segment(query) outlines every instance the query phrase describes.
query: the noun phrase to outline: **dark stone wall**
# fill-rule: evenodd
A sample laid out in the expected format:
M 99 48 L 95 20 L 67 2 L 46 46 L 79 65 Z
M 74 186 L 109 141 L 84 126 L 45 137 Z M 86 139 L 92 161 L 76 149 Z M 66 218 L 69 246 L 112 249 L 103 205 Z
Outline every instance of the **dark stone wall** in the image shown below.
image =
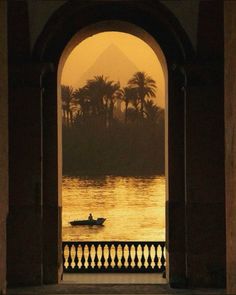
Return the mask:
M 224 156 L 224 68 L 223 41 L 224 43 L 223 24 L 223 3 L 220 1 L 200 1 L 199 14 L 197 54 L 195 62 L 187 68 L 187 76 L 188 82 L 186 104 L 186 189 L 187 193 L 186 204 L 186 233 L 187 277 L 189 286 L 198 287 L 225 287 L 226 272 L 225 251 L 225 229 Z
M 199 14 L 197 52 L 195 56 L 190 43 L 177 19 L 155 1 L 115 1 L 109 4 L 110 1 L 81 1 L 81 7 L 76 1 L 72 1 L 58 11 L 48 23 L 38 41 L 34 51 L 34 62 L 30 54 L 29 19 L 27 1 L 9 1 L 8 6 L 9 85 L 10 179 L 9 187 L 8 250 L 7 262 L 8 268 L 8 281 L 10 285 L 27 285 L 58 282 L 60 270 L 60 234 L 61 211 L 59 197 L 60 171 L 60 137 L 58 127 L 59 121 L 56 96 L 57 80 L 56 74 L 59 58 L 66 44 L 77 31 L 87 25 L 111 16 L 135 23 L 149 32 L 157 39 L 166 55 L 169 73 L 169 152 L 169 198 L 167 202 L 167 234 L 169 265 L 169 279 L 172 287 L 225 287 L 225 245 L 224 138 L 223 31 L 223 1 L 200 1 Z M 44 74 L 46 67 L 35 62 L 52 63 L 54 70 L 49 70 L 49 75 Z M 128 6 L 124 14 L 124 5 Z
M 57 99 L 57 74 L 50 65 L 38 63 L 32 60 L 30 49 L 30 33 L 28 9 L 27 1 L 8 1 L 8 38 L 9 86 L 9 206 L 9 213 L 7 225 L 7 280 L 9 286 L 20 285 L 39 285 L 43 283 L 59 283 L 61 268 L 61 209 L 59 199 L 59 173 L 54 173 L 62 163 L 58 159 L 57 147 L 62 145 L 58 144 Z M 53 72 L 54 83 L 45 82 L 45 76 L 47 72 Z M 53 90 L 55 101 L 50 98 Z M 51 112 L 46 111 L 51 107 Z
M 1 1 L 0 4 L 0 65 L 1 63 L 0 72 L 0 294 L 5 294 L 6 290 L 6 221 L 8 209 L 8 109 L 7 111 L 8 105 L 7 71 L 7 14 L 6 3 Z
M 177 17 L 184 29 L 187 33 L 189 38 L 196 48 L 197 36 L 198 10 L 199 0 L 161 0 L 160 2 L 165 6 Z M 67 2 L 64 0 L 42 0 L 40 1 L 28 1 L 29 13 L 30 34 L 31 48 L 33 48 L 37 39 L 42 31 L 47 22 L 53 13 L 61 6 Z M 123 1 L 125 0 L 113 0 L 113 2 Z M 157 2 L 156 0 L 148 1 L 149 2 Z M 84 0 L 84 2 L 89 2 L 88 0 Z M 82 0 L 79 2 L 83 2 Z
M 227 224 L 226 222 L 227 230 L 227 294 L 236 294 L 236 216 L 236 145 L 235 143 L 236 131 L 235 127 L 236 121 L 236 58 L 235 54 L 236 50 L 236 1 L 225 1 L 224 5 L 225 7 L 225 85 L 225 163 L 226 167 L 225 171 L 226 181 L 226 202 Z
M 56 283 L 61 280 L 63 271 L 62 266 L 62 214 L 61 196 L 62 184 L 62 161 L 61 157 L 62 153 L 61 132 L 61 105 L 58 101 L 57 96 L 57 74 L 56 70 L 52 71 L 52 67 L 45 72 L 42 81 L 42 86 L 44 90 L 42 95 L 43 115 L 42 121 L 43 123 L 43 180 L 43 283 L 48 284 Z
M 42 191 L 41 187 L 42 183 L 41 154 L 41 103 L 40 80 L 40 69 L 36 68 L 30 61 L 30 51 L 28 18 L 27 1 L 8 1 L 8 43 L 9 81 L 9 213 L 7 225 L 7 277 L 8 285 L 23 285 L 40 284 L 42 281 Z

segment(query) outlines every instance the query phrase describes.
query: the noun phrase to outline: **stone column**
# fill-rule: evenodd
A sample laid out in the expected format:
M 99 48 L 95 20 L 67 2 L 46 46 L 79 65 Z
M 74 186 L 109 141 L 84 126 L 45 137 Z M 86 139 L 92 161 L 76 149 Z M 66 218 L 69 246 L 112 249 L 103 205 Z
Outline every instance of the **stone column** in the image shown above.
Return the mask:
M 223 102 L 223 65 L 219 66 L 209 65 L 197 65 L 191 67 L 189 83 L 187 88 L 186 131 L 186 178 L 187 188 L 186 219 L 187 223 L 186 234 L 187 275 L 189 287 L 225 287 L 225 277 L 226 273 L 225 264 L 225 207 L 224 202 L 225 198 L 224 189 L 224 120 L 223 113 L 224 109 Z M 191 82 L 191 75 L 193 79 Z
M 61 106 L 57 91 L 57 72 L 51 68 L 51 71 L 49 70 L 43 74 L 42 81 L 42 85 L 44 90 L 43 97 L 43 242 L 43 281 L 47 284 L 58 283 L 62 277 L 62 238 L 61 233 L 62 229 L 61 200 L 62 161 L 61 156 L 62 152 L 61 133 Z
M 36 64 L 32 64 L 30 53 L 29 20 L 28 11 L 28 4 L 26 0 L 19 1 L 7 1 L 8 5 L 8 46 L 9 76 L 9 214 L 7 226 L 7 279 L 10 286 L 15 285 L 33 285 L 42 283 L 42 136 L 42 111 L 41 98 L 42 94 L 40 76 L 41 78 L 41 66 Z
M 10 65 L 9 72 L 9 147 L 9 213 L 7 231 L 7 276 L 9 285 L 34 285 L 42 283 L 42 161 L 42 140 L 41 136 L 42 132 L 41 92 L 40 77 L 41 71 L 40 66 L 26 65 Z
M 0 66 L 0 131 L 0 195 L 0 258 L 0 294 L 6 294 L 6 221 L 8 209 L 8 78 L 7 67 L 8 69 L 7 60 L 7 15 L 6 2 L 0 0 Z
M 167 279 L 171 287 L 186 287 L 186 271 L 185 238 L 185 157 L 184 134 L 184 119 L 185 97 L 183 90 L 185 83 L 185 78 L 179 65 L 173 64 L 169 71 L 169 95 L 167 112 L 168 122 L 168 134 L 166 144 L 166 157 L 168 157 L 167 178 L 166 226 L 167 238 Z
M 194 65 L 188 67 L 187 72 L 188 82 L 187 86 L 186 113 L 186 182 L 187 186 L 186 213 L 186 254 L 188 287 L 217 287 L 221 288 L 225 287 L 226 266 L 225 257 L 225 207 L 224 178 L 224 95 L 223 72 L 223 8 L 222 1 L 200 1 L 199 12 L 198 41 L 197 54 L 196 60 Z
M 227 294 L 236 294 L 236 212 L 236 142 L 235 144 L 236 130 L 235 128 L 236 124 L 236 54 L 235 56 L 236 48 L 236 1 L 224 1 L 225 31 L 225 166 L 226 188 L 226 215 L 227 237 Z

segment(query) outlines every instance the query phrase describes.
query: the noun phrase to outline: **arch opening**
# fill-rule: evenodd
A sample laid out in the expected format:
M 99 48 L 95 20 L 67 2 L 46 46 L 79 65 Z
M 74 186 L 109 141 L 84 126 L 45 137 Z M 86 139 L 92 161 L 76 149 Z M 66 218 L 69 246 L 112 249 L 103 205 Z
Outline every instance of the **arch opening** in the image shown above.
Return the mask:
M 52 74 L 47 84 L 52 95 L 49 98 L 54 102 L 48 107 L 46 103 L 47 95 L 45 97 L 43 119 L 45 123 L 53 113 L 53 122 L 50 131 L 46 122 L 44 132 L 44 151 L 46 150 L 44 161 L 47 165 L 44 165 L 43 171 L 44 177 L 44 202 L 48 203 L 52 197 L 51 190 L 53 180 L 56 188 L 54 192 L 53 202 L 59 207 L 59 214 L 57 226 L 57 233 L 53 242 L 50 246 L 52 252 L 57 248 L 58 254 L 62 252 L 59 244 L 61 240 L 61 153 L 61 103 L 58 99 L 61 95 L 58 80 L 66 58 L 73 47 L 73 42 L 78 42 L 78 34 L 83 33 L 79 37 L 81 41 L 86 38 L 101 31 L 121 31 L 126 33 L 130 33 L 146 42 L 157 55 L 163 67 L 165 75 L 165 92 L 168 97 L 165 97 L 166 107 L 165 115 L 167 119 L 165 121 L 167 133 L 165 137 L 165 159 L 165 169 L 167 180 L 166 197 L 166 233 L 167 249 L 166 253 L 167 259 L 167 279 L 170 284 L 181 286 L 185 285 L 186 280 L 185 245 L 185 216 L 184 211 L 185 205 L 185 167 L 184 120 L 185 96 L 182 90 L 186 82 L 182 66 L 187 56 L 191 55 L 187 48 L 178 39 L 178 34 L 174 36 L 169 27 L 162 23 L 162 18 L 159 16 L 155 19 L 151 17 L 150 22 L 142 24 L 142 17 L 139 18 L 140 24 L 137 19 L 133 20 L 133 13 L 123 21 L 123 17 L 119 16 L 119 10 L 113 11 L 109 14 L 116 16 L 115 19 L 121 19 L 122 21 L 103 21 L 108 18 L 102 16 L 99 20 L 102 26 L 98 29 L 96 18 L 90 22 L 83 21 L 80 25 L 72 29 L 68 23 L 67 36 L 57 36 L 57 32 L 53 32 L 56 34 L 54 40 L 45 40 L 45 45 L 40 53 L 40 48 L 36 48 L 35 53 L 40 60 L 51 61 L 55 66 L 57 71 Z M 44 243 L 48 245 L 53 228 L 44 227 Z M 44 266 L 46 276 L 52 277 L 48 271 L 50 267 L 47 253 L 45 253 Z M 53 268 L 54 277 L 50 282 L 55 282 L 55 272 L 60 273 L 61 269 Z M 50 148 L 53 142 L 56 146 L 56 153 Z M 48 170 L 47 167 L 48 163 L 52 162 L 53 157 L 53 164 Z M 109 13 L 110 6 L 107 2 L 107 10 L 103 10 Z M 57 136 L 52 140 L 50 137 L 53 133 Z M 49 213 L 46 207 L 45 216 Z M 178 248 L 174 247 L 178 241 Z M 138 9 L 137 14 L 139 15 L 140 11 Z M 58 45 L 55 47 L 55 40 Z M 89 11 L 87 11 L 88 17 L 89 19 Z M 106 29 L 106 24 L 110 25 Z M 152 24 L 152 28 L 147 26 Z M 179 237 L 179 232 L 181 232 L 181 237 Z M 157 37 L 159 32 L 160 39 Z
M 85 28 L 73 37 L 64 50 L 59 63 L 57 84 L 58 86 L 58 97 L 65 95 L 64 92 L 69 89 L 69 85 L 74 85 L 70 87 L 71 93 L 73 114 L 70 118 L 66 116 L 66 110 L 64 114 L 64 134 L 68 134 L 67 129 L 71 129 L 76 126 L 83 124 L 88 117 L 81 113 L 81 104 L 78 109 L 75 106 L 76 95 L 84 86 L 88 80 L 99 76 L 109 80 L 110 79 L 120 87 L 115 94 L 122 93 L 127 85 L 129 79 L 137 72 L 144 70 L 145 75 L 153 78 L 156 83 L 157 89 L 157 94 L 150 97 L 146 97 L 145 103 L 151 103 L 152 110 L 155 110 L 157 115 L 155 123 L 155 132 L 159 133 L 159 137 L 155 135 L 153 139 L 155 142 L 155 136 L 160 141 L 165 141 L 166 137 L 164 128 L 165 120 L 163 116 L 166 109 L 168 95 L 167 94 L 168 89 L 167 84 L 168 80 L 167 65 L 164 55 L 160 47 L 154 39 L 146 32 L 140 28 L 130 23 L 118 21 L 108 21 L 97 23 Z M 115 192 L 120 201 L 126 194 L 132 195 L 132 189 L 129 185 L 139 173 L 142 180 L 139 179 L 139 183 L 133 183 L 133 186 L 138 185 L 146 185 L 145 192 L 150 198 L 155 185 L 159 189 L 158 193 L 153 193 L 156 199 L 155 204 L 158 208 L 152 208 L 143 218 L 143 220 L 158 219 L 158 225 L 154 222 L 155 226 L 148 226 L 145 231 L 140 227 L 142 223 L 137 216 L 134 223 L 139 223 L 139 227 L 131 229 L 129 234 L 122 238 L 122 227 L 118 228 L 116 235 L 114 230 L 110 230 L 100 232 L 96 230 L 96 235 L 89 233 L 88 229 L 78 231 L 81 235 L 81 240 L 86 239 L 82 242 L 89 240 L 93 241 L 99 239 L 99 241 L 108 240 L 113 241 L 126 240 L 139 241 L 143 239 L 145 241 L 165 241 L 165 186 L 165 171 L 164 164 L 165 160 L 163 158 L 163 168 L 150 168 L 147 172 L 146 167 L 138 168 L 131 167 L 131 170 L 122 170 L 122 163 L 117 155 L 121 168 L 114 172 L 114 167 L 104 171 L 97 171 L 95 166 L 92 171 L 83 171 L 81 176 L 86 176 L 86 182 L 89 183 L 87 178 L 92 172 L 93 182 L 94 184 L 94 173 L 102 174 L 103 179 L 105 176 L 105 182 L 116 183 Z M 104 131 L 110 128 L 110 132 L 125 132 L 118 128 L 117 122 L 120 127 L 123 123 L 126 129 L 130 127 L 125 114 L 125 110 L 124 93 L 123 97 L 114 95 L 115 102 L 114 111 L 114 124 L 116 124 L 116 128 L 106 124 Z M 84 188 L 84 180 L 78 177 L 64 177 L 63 186 L 66 208 L 63 215 L 63 225 L 68 224 L 68 217 L 73 218 L 69 211 L 69 201 L 71 189 L 73 190 L 75 182 Z M 148 116 L 152 113 L 147 114 L 148 106 L 146 106 L 143 119 L 146 121 L 142 123 L 144 129 L 144 123 L 147 129 L 141 131 L 145 133 L 152 132 L 153 124 Z M 68 241 L 73 238 L 74 231 L 67 227 L 63 227 L 63 239 Z M 83 191 L 78 190 L 77 194 L 81 196 L 80 203 L 80 207 L 75 214 L 82 213 L 87 209 L 85 203 L 82 207 L 83 197 Z M 111 55 L 112 59 L 120 59 L 116 65 L 116 72 L 106 68 L 112 62 L 107 55 Z M 150 151 L 155 149 L 159 157 L 165 157 L 164 147 L 163 154 L 157 150 L 162 148 L 149 143 Z M 101 193 L 108 194 L 112 194 L 108 185 L 105 189 L 103 184 L 102 190 L 97 192 L 101 198 Z M 117 222 L 116 218 L 120 215 L 115 212 L 109 216 L 108 224 L 113 218 Z M 65 173 L 76 174 L 70 166 L 66 165 Z M 95 190 L 88 187 L 85 194 L 89 194 L 89 189 L 92 194 L 96 194 Z M 136 61 L 134 55 L 134 50 L 138 51 L 138 45 L 142 48 L 139 53 L 136 53 Z M 139 192 L 138 195 L 133 196 L 133 203 L 136 197 L 142 198 L 142 192 Z M 80 70 L 76 71 L 73 65 L 76 61 Z M 120 114 L 117 113 L 117 105 L 120 99 Z M 88 54 L 89 48 L 94 48 L 96 43 L 96 54 L 90 50 Z M 133 217 L 131 212 L 128 222 L 130 225 Z M 90 63 L 97 62 L 97 67 L 92 67 Z M 126 66 L 126 70 L 120 68 L 119 61 L 124 67 Z M 129 175 L 122 177 L 114 175 L 124 174 L 124 173 Z M 70 70 L 78 78 L 73 79 Z M 124 187 L 124 179 L 126 179 L 128 186 Z M 129 46 L 125 50 L 124 45 L 130 42 Z M 88 55 L 90 60 L 86 64 L 85 60 Z M 135 106 L 131 106 L 128 110 L 135 110 Z M 151 187 L 146 184 L 151 180 L 152 182 Z M 132 235 L 135 230 L 141 232 Z M 90 116 L 90 130 L 91 132 L 91 113 Z M 140 121 L 136 127 L 140 129 Z M 66 157 L 68 160 L 68 154 L 72 155 L 70 150 Z M 79 77 L 79 72 L 85 73 Z M 95 206 L 94 210 L 101 211 Z M 96 122 L 96 129 L 100 124 Z M 88 198 L 85 197 L 85 202 L 88 202 Z M 125 141 L 121 144 L 128 145 Z M 79 63 L 80 58 L 84 62 Z M 137 59 L 139 58 L 146 61 L 141 61 Z M 136 211 L 141 209 L 137 206 Z M 75 98 L 73 103 L 73 92 Z M 79 169 L 78 174 L 80 175 L 81 171 Z M 144 182 L 144 175 L 147 176 Z M 130 68 L 126 65 L 129 63 Z M 109 151 L 113 148 L 110 146 Z M 104 60 L 104 56 L 108 61 Z M 75 157 L 73 162 L 77 160 Z M 145 55 L 148 55 L 145 60 Z M 86 134 L 89 134 L 87 129 Z M 142 166 L 145 166 L 143 161 Z M 129 72 L 130 76 L 126 74 Z M 158 200 L 160 197 L 162 201 Z

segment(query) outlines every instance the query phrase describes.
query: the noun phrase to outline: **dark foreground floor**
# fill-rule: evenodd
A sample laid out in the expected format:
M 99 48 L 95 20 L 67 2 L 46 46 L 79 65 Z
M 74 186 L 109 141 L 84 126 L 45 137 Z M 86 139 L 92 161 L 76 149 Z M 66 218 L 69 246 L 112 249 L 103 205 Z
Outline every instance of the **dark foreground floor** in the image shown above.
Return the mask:
M 39 295 L 70 294 L 108 294 L 145 294 L 168 294 L 199 295 L 226 295 L 225 290 L 202 289 L 190 290 L 172 289 L 167 286 L 169 285 L 139 284 L 82 284 L 61 284 L 57 285 L 51 285 L 35 287 L 16 288 L 12 288 L 8 290 L 8 295 Z

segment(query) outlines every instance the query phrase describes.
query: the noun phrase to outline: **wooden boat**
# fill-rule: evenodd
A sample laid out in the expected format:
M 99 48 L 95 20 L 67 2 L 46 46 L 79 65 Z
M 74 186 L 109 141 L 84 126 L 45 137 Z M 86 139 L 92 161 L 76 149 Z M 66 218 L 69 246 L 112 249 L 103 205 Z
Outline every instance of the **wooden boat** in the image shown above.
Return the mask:
M 90 219 L 84 220 L 76 220 L 68 222 L 73 226 L 82 225 L 103 225 L 104 221 L 105 223 L 106 218 L 96 218 L 98 219 L 94 219 L 88 220 Z

